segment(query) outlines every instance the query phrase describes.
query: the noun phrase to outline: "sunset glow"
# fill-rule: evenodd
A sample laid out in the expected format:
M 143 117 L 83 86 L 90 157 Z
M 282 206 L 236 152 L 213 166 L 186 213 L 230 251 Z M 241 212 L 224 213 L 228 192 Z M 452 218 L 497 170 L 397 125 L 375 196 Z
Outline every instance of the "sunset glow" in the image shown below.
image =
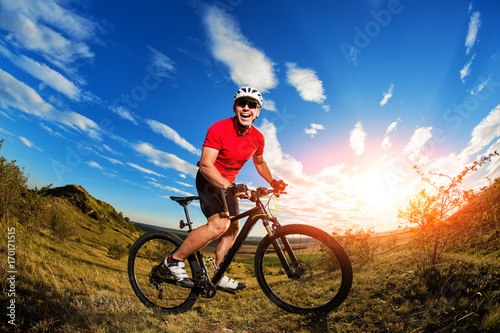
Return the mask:
M 386 208 L 395 202 L 395 189 L 390 186 L 386 174 L 380 170 L 373 170 L 361 176 L 359 184 L 357 188 L 357 195 L 365 202 L 373 206 L 380 208 Z
M 311 2 L 267 1 L 119 1 L 84 1 L 29 0 L 15 1 L 0 0 L 0 139 L 5 139 L 1 155 L 26 167 L 30 187 L 81 185 L 93 196 L 107 202 L 134 221 L 175 228 L 183 213 L 168 197 L 196 195 L 195 178 L 207 128 L 215 122 L 233 116 L 233 96 L 240 86 L 249 85 L 260 89 L 264 100 L 258 119 L 252 125 L 265 136 L 264 157 L 274 176 L 290 185 L 279 201 L 278 219 L 284 223 L 301 222 L 328 229 L 333 224 L 345 229 L 355 224 L 374 227 L 377 232 L 398 228 L 397 211 L 424 186 L 412 166 L 454 176 L 479 156 L 500 149 L 500 94 L 499 1 L 321 1 L 320 5 Z M 500 175 L 498 162 L 494 162 L 466 179 L 463 185 L 478 188 Z M 235 180 L 254 187 L 267 186 L 250 159 Z M 198 224 L 207 222 L 198 206 L 194 205 L 190 214 Z M 249 208 L 253 203 L 242 201 L 241 207 Z

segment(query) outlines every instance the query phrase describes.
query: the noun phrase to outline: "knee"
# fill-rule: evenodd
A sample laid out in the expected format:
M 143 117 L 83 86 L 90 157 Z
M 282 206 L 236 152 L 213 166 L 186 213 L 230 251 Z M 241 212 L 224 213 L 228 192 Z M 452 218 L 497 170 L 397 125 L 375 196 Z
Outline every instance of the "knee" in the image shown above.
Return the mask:
M 218 238 L 224 234 L 228 229 L 227 227 L 220 225 L 222 226 L 214 226 L 212 229 L 212 233 L 214 238 Z
M 209 229 L 212 235 L 212 238 L 217 238 L 224 234 L 229 228 L 230 227 L 230 223 L 228 219 L 218 219 L 213 221 L 211 222 L 213 223 L 209 223 Z

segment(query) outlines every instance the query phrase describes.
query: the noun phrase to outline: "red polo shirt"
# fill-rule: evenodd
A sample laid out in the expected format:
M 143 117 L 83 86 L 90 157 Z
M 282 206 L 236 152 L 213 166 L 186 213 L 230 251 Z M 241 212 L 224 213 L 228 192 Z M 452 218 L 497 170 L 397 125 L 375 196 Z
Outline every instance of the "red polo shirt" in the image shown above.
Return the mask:
M 224 178 L 233 183 L 236 176 L 247 160 L 256 155 L 262 155 L 264 151 L 265 140 L 263 135 L 257 129 L 252 126 L 249 129 L 243 136 L 237 126 L 235 118 L 227 118 L 213 124 L 208 130 L 203 146 L 215 149 L 219 151 L 217 158 L 214 165 Z

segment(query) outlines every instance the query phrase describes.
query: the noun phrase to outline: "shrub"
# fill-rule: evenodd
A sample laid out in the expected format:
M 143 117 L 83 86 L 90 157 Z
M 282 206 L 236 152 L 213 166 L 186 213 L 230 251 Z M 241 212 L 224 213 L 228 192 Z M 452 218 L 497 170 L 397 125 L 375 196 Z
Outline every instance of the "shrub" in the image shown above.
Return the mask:
M 115 240 L 114 244 L 110 245 L 108 248 L 108 255 L 112 258 L 118 260 L 119 260 L 124 257 L 127 251 L 126 247 L 120 244 Z
M 46 213 L 46 206 L 43 200 L 32 191 L 29 190 L 27 184 L 28 178 L 24 173 L 24 168 L 20 168 L 15 164 L 15 160 L 8 163 L 6 157 L 0 156 L 0 218 L 13 218 L 26 227 L 32 229 L 37 229 L 40 225 L 40 221 L 43 221 Z M 4 140 L 0 140 L 0 149 L 2 148 L 2 144 Z
M 459 186 L 469 172 L 475 171 L 494 156 L 499 154 L 495 151 L 473 162 L 471 166 L 466 168 L 459 174 L 453 178 L 447 175 L 441 173 L 429 172 L 427 176 L 418 166 L 414 166 L 421 179 L 428 184 L 435 190 L 435 194 L 428 193 L 424 188 L 414 199 L 410 200 L 408 206 L 404 209 L 399 211 L 398 217 L 402 219 L 405 223 L 416 227 L 412 229 L 412 240 L 410 243 L 417 267 L 421 273 L 425 275 L 430 270 L 431 272 L 440 261 L 444 253 L 451 244 L 452 236 L 451 230 L 450 217 L 457 212 L 475 196 L 472 190 L 466 191 L 460 189 Z M 438 185 L 438 182 L 442 184 L 444 178 L 448 183 L 445 185 Z M 437 180 L 435 181 L 430 178 L 436 176 Z
M 50 212 L 49 227 L 52 232 L 54 236 L 58 241 L 63 242 L 72 234 L 71 230 L 68 226 L 61 213 L 53 209 Z
M 355 225 L 343 232 L 340 228 L 334 227 L 332 235 L 342 246 L 352 261 L 356 261 L 359 260 L 364 263 L 372 261 L 377 251 L 381 247 L 379 239 L 375 238 L 373 227 L 365 229 L 357 225 Z

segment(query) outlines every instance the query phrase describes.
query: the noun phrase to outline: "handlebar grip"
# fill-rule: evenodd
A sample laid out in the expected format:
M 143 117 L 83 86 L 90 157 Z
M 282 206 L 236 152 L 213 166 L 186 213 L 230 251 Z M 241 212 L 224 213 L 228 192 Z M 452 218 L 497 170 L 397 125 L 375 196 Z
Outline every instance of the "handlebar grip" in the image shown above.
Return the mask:
M 273 194 L 279 197 L 281 193 L 282 194 L 286 194 L 286 192 L 277 190 L 273 188 L 268 188 L 260 187 L 255 190 L 251 190 L 251 198 L 249 199 L 247 195 L 241 198 L 244 199 L 248 199 L 255 202 L 257 198 L 265 196 L 269 194 Z

